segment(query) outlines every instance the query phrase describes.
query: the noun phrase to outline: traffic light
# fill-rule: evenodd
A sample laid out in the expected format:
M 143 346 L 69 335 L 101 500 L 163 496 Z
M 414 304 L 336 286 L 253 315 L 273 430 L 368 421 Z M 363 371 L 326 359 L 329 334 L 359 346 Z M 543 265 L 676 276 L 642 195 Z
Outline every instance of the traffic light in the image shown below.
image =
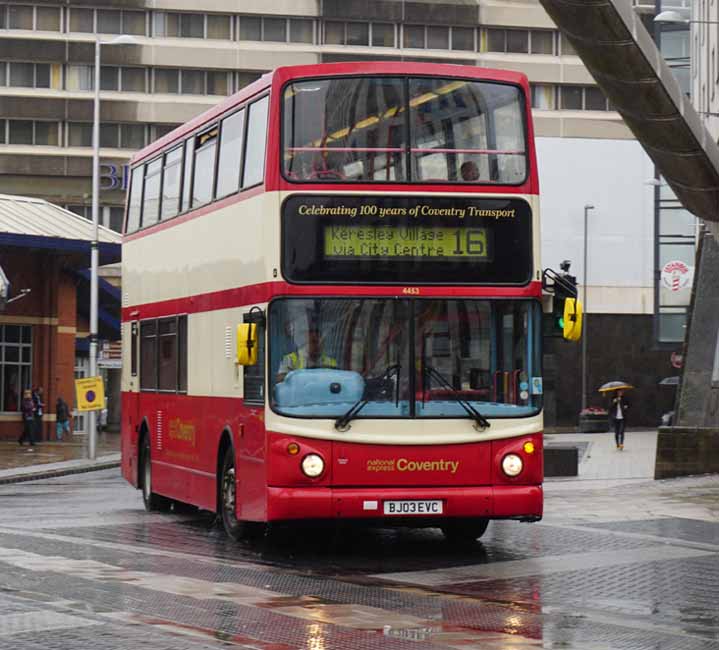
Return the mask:
M 562 321 L 563 333 L 564 338 L 571 341 L 578 341 L 581 337 L 582 331 L 583 313 L 582 304 L 577 298 L 566 298 L 564 304 L 564 313 Z
M 572 299 L 572 294 L 568 287 L 562 282 L 566 279 L 570 283 L 574 276 L 562 275 L 555 281 L 554 285 L 553 308 L 553 320 L 554 330 L 562 334 L 564 333 L 565 325 L 565 308 L 567 299 Z
M 582 305 L 578 298 L 576 277 L 569 274 L 569 262 L 565 261 L 561 265 L 562 273 L 557 273 L 549 269 L 545 270 L 545 276 L 552 280 L 547 289 L 553 294 L 552 321 L 552 331 L 570 341 L 577 341 L 581 338 L 583 314 Z

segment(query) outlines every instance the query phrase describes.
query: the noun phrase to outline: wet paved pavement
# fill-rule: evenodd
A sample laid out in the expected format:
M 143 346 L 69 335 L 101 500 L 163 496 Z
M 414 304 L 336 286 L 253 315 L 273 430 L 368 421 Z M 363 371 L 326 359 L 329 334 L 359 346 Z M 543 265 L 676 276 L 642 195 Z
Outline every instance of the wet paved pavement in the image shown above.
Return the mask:
M 82 459 L 86 458 L 87 438 L 83 435 L 71 435 L 63 441 L 56 441 L 40 442 L 32 447 L 26 444 L 21 446 L 13 441 L 0 441 L 0 477 L 14 469 Z M 99 457 L 109 455 L 120 451 L 120 434 L 102 432 L 97 438 L 96 454 Z
M 0 648 L 11 650 L 80 650 L 253 648 L 265 650 L 405 649 L 409 650 L 562 648 L 662 650 L 719 650 L 719 476 L 710 476 L 659 482 L 623 479 L 547 482 L 545 520 L 538 524 L 493 521 L 481 543 L 462 547 L 449 545 L 437 530 L 278 528 L 261 540 L 239 545 L 229 542 L 207 514 L 145 514 L 139 493 L 126 486 L 115 469 L 0 487 Z M 594 439 L 592 453 L 599 454 L 599 439 Z

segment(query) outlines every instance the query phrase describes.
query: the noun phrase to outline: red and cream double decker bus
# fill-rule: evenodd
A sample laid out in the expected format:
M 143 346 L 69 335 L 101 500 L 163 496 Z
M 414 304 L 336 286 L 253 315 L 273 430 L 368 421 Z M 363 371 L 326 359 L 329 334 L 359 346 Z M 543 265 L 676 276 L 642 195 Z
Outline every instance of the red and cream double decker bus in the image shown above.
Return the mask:
M 440 527 L 449 538 L 478 538 L 492 519 L 539 520 L 542 515 L 541 273 L 539 263 L 539 197 L 528 82 L 522 74 L 454 65 L 383 62 L 281 67 L 140 152 L 133 160 L 123 251 L 123 359 L 122 472 L 140 490 L 149 509 L 161 509 L 176 500 L 218 513 L 231 537 L 243 535 L 253 523 L 308 519 Z

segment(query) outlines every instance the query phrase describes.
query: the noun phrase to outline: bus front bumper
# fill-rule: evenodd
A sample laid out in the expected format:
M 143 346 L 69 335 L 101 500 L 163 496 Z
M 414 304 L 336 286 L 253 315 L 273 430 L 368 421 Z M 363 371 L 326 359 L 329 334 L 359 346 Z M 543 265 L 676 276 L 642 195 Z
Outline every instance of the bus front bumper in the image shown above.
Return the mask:
M 472 517 L 496 519 L 507 518 L 534 521 L 541 519 L 543 510 L 543 491 L 541 485 L 518 486 L 501 486 L 434 488 L 354 488 L 304 487 L 298 488 L 268 487 L 267 521 L 308 519 L 381 519 L 390 525 L 397 517 L 385 513 L 385 501 L 442 501 L 442 511 L 440 515 L 427 516 L 423 514 L 402 516 L 404 523 L 408 519 L 416 519 L 419 527 L 424 519 L 465 518 Z

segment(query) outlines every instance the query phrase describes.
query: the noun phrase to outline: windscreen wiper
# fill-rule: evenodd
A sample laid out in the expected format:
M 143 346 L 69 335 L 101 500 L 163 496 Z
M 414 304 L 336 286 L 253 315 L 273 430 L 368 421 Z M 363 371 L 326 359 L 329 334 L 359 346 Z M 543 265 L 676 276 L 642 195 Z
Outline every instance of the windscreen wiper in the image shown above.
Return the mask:
M 341 432 L 346 432 L 350 427 L 349 422 L 355 418 L 368 402 L 383 393 L 383 389 L 387 381 L 391 379 L 392 375 L 396 373 L 397 377 L 395 393 L 395 405 L 398 406 L 399 400 L 399 374 L 402 366 L 398 363 L 387 367 L 383 374 L 377 378 L 367 378 L 364 393 L 361 399 L 354 403 L 347 412 L 337 419 L 334 425 L 337 430 Z
M 490 423 L 485 416 L 484 416 L 467 401 L 459 397 L 459 391 L 451 385 L 449 381 L 437 370 L 431 366 L 425 363 L 423 366 L 423 377 L 434 378 L 446 389 L 450 390 L 455 396 L 456 402 L 460 404 L 475 422 L 474 426 L 478 431 L 482 431 L 490 427 Z

